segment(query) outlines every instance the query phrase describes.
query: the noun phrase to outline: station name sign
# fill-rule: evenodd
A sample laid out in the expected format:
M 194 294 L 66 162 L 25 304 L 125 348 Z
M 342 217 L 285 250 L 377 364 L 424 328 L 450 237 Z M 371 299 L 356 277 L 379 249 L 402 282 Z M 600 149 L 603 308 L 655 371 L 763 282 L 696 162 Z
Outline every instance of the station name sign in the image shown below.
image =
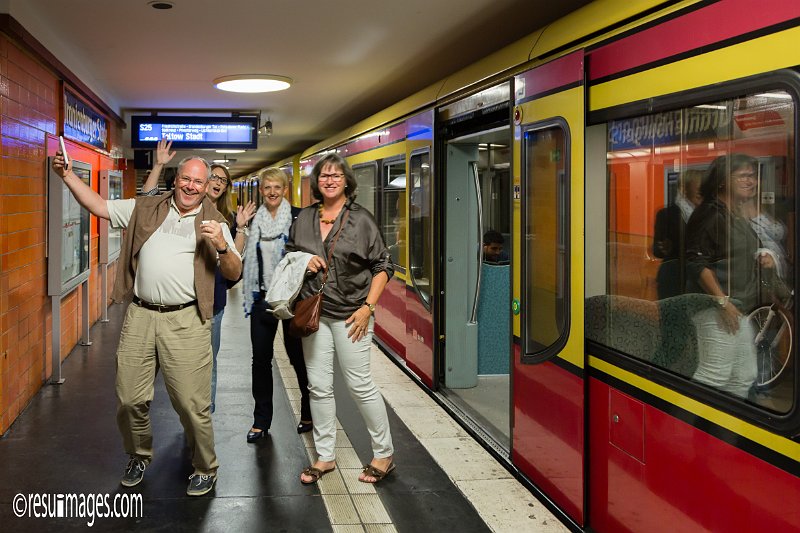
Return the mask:
M 688 140 L 693 141 L 709 138 L 723 139 L 728 137 L 731 115 L 726 109 L 694 108 L 672 111 L 617 121 L 613 121 L 609 124 L 608 137 L 610 151 L 625 150 L 679 144 Z
M 258 140 L 258 117 L 200 117 L 178 116 L 132 116 L 131 121 L 132 132 L 131 141 L 132 148 L 147 149 L 155 148 L 160 139 L 172 140 L 174 149 L 205 148 L 223 149 L 221 148 L 256 149 Z
M 71 92 L 64 89 L 64 125 L 63 129 L 65 137 L 88 144 L 107 151 L 109 144 L 108 137 L 108 120 Z

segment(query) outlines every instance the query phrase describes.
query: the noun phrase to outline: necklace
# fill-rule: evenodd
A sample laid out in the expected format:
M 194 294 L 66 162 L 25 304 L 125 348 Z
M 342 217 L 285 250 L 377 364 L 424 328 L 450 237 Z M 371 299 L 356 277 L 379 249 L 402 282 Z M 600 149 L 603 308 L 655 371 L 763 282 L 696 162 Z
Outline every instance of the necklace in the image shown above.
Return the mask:
M 321 223 L 330 225 L 333 224 L 338 216 L 339 212 L 332 218 L 328 219 L 323 218 L 323 205 L 321 202 L 318 204 L 319 218 Z

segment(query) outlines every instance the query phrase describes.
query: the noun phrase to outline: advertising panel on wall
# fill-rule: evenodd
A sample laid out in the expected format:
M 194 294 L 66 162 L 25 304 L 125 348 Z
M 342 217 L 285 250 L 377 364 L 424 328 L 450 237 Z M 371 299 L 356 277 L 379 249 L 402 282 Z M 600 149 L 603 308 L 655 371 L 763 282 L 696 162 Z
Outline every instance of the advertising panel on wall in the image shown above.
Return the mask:
M 88 279 L 90 270 L 89 258 L 90 242 L 90 213 L 77 202 L 59 175 L 52 170 L 52 158 L 48 158 L 49 175 L 48 214 L 48 296 L 63 296 Z M 91 165 L 78 161 L 73 161 L 72 171 L 91 187 Z
M 99 264 L 107 264 L 111 263 L 117 259 L 120 253 L 122 238 L 122 230 L 119 228 L 113 228 L 107 220 L 99 219 L 99 231 L 100 235 L 99 246 Z M 99 172 L 99 192 L 102 198 L 109 200 L 115 200 L 122 199 L 122 172 L 118 171 L 104 170 Z

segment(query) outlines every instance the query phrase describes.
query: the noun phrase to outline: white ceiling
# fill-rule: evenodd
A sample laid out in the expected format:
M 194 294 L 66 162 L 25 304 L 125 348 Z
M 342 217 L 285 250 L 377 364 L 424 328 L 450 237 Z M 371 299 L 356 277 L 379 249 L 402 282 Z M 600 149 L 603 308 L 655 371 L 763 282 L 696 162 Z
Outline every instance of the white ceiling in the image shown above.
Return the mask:
M 585 4 L 588 0 L 347 0 L 173 0 L 173 10 L 154 10 L 147 0 L 0 0 L 0 11 L 8 12 L 120 115 L 127 120 L 132 112 L 160 111 L 258 110 L 274 124 L 274 135 L 261 138 L 258 151 L 234 155 L 238 162 L 230 168 L 234 175 L 241 175 L 299 152 L 502 47 L 529 34 L 546 23 Z M 231 94 L 212 88 L 213 78 L 242 73 L 275 74 L 294 78 L 294 85 L 287 91 L 257 95 Z

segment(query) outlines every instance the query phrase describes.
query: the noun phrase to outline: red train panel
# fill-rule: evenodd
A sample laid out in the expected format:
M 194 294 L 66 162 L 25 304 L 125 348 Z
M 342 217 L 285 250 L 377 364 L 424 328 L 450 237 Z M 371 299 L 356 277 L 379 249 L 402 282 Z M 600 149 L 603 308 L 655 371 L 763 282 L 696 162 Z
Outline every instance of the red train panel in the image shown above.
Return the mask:
M 600 380 L 592 378 L 589 382 L 590 430 L 590 522 L 597 531 L 631 532 L 686 531 L 797 531 L 800 526 L 800 507 L 797 503 L 800 492 L 800 479 L 789 473 L 676 417 L 621 393 Z M 619 432 L 642 433 L 641 458 L 635 457 L 628 448 L 611 442 Z M 640 420 L 616 408 L 639 404 L 644 417 Z
M 583 498 L 583 454 L 584 442 L 583 413 L 584 407 L 583 396 L 584 380 L 551 361 L 537 365 L 525 365 L 520 363 L 519 354 L 516 353 L 513 391 L 514 421 L 512 460 L 527 476 L 575 520 L 579 523 L 584 523 Z
M 407 287 L 406 327 L 407 337 L 409 343 L 406 353 L 406 362 L 410 369 L 429 387 L 433 387 L 433 342 L 434 338 L 432 314 L 426 309 L 413 289 Z
M 716 45 L 732 38 L 778 24 L 800 16 L 800 3 L 796 0 L 771 0 L 767 10 L 762 0 L 723 0 L 675 19 L 669 20 L 616 41 L 592 51 L 588 65 L 588 78 L 594 80 L 610 76 L 649 64 L 693 50 Z
M 377 305 L 374 328 L 375 333 L 384 344 L 398 355 L 405 358 L 408 341 L 406 337 L 406 298 L 405 281 L 393 276 L 387 285 Z

